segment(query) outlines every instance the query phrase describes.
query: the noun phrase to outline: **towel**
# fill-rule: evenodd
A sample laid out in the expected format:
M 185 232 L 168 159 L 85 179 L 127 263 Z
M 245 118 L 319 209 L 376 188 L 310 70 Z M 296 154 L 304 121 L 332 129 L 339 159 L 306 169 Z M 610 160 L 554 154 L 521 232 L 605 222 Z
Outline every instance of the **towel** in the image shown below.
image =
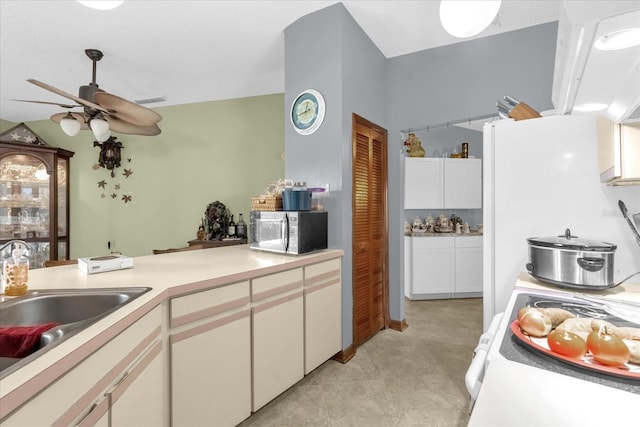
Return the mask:
M 23 358 L 38 350 L 40 346 L 41 335 L 48 330 L 59 325 L 54 322 L 44 324 L 29 326 L 0 326 L 0 357 Z

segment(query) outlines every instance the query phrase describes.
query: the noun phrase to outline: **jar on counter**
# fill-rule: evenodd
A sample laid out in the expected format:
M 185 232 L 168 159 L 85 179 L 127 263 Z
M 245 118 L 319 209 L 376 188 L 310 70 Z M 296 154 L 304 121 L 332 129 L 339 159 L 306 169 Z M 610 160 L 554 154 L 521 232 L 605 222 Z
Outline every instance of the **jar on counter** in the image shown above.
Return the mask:
M 28 287 L 29 259 L 24 254 L 24 248 L 18 247 L 12 250 L 12 256 L 4 260 L 3 264 L 2 287 L 2 293 L 8 296 L 20 296 L 26 294 Z

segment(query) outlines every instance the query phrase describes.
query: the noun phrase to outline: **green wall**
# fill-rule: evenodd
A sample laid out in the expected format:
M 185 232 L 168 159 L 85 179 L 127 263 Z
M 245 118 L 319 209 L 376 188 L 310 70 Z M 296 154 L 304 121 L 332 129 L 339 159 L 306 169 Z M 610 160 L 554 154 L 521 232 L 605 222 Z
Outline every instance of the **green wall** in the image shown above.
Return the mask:
M 132 256 L 151 254 L 153 249 L 187 246 L 187 241 L 195 239 L 198 226 L 208 204 L 217 200 L 225 204 L 238 219 L 238 213 L 244 213 L 246 222 L 250 208 L 250 196 L 259 194 L 267 184 L 284 176 L 284 144 L 283 93 L 246 98 L 154 108 L 163 118 L 159 125 L 163 133 L 154 137 L 116 135 L 124 145 L 122 166 L 116 169 L 114 179 L 104 168 L 92 169 L 98 158 L 99 149 L 93 146 L 93 137 L 87 130 L 74 137 L 66 136 L 57 125 L 49 120 L 27 122 L 28 126 L 50 145 L 64 148 L 76 152 L 70 163 L 71 231 L 71 258 L 100 255 L 115 251 Z M 0 133 L 16 124 L 0 120 Z M 127 178 L 122 174 L 125 168 L 134 172 Z M 124 203 L 121 196 L 131 196 L 131 202 Z M 97 183 L 106 180 L 105 190 Z M 110 240 L 112 249 L 106 248 Z

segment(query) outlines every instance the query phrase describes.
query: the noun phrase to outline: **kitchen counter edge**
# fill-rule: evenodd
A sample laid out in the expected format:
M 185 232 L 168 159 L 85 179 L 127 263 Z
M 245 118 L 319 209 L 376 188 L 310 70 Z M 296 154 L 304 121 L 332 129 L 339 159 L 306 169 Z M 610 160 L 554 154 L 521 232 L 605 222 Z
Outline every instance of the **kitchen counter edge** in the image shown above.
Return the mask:
M 337 249 L 328 249 L 304 255 L 294 256 L 253 250 L 247 245 L 236 246 L 135 257 L 133 268 L 88 275 L 79 271 L 76 265 L 69 265 L 30 271 L 29 289 L 86 289 L 112 287 L 135 287 L 144 286 L 152 289 L 39 357 L 23 367 L 0 379 L 0 419 L 31 398 L 38 392 L 62 376 L 83 360 L 157 306 L 171 298 L 259 277 L 342 257 L 345 251 Z

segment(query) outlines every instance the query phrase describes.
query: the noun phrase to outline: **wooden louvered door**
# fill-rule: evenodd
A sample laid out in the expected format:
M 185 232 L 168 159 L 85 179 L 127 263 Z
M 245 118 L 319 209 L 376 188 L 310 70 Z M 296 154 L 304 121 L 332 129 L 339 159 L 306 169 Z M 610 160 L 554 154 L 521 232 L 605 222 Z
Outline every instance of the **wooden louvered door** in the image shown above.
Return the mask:
M 387 261 L 388 257 L 387 196 L 387 131 L 354 114 L 352 139 L 353 157 L 353 290 L 354 307 L 353 311 L 354 343 L 356 347 L 365 342 L 388 324 L 388 309 L 387 298 L 388 278 Z

